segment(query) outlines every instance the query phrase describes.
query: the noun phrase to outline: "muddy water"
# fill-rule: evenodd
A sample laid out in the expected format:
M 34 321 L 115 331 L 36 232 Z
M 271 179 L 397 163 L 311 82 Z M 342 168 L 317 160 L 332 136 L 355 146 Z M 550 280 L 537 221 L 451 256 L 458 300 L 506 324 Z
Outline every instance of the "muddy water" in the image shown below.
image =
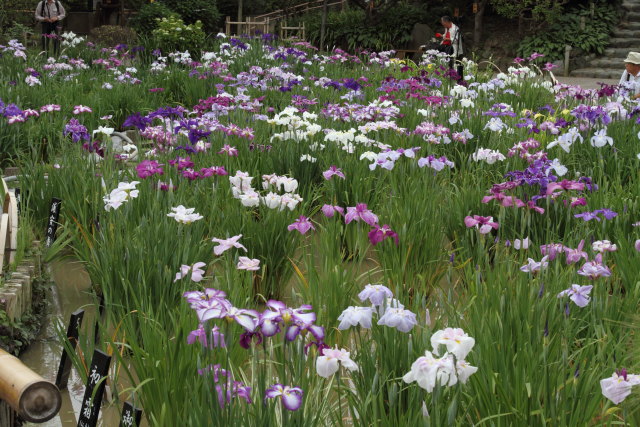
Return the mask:
M 49 381 L 55 382 L 57 372 L 62 351 L 56 331 L 56 323 L 63 322 L 65 331 L 71 313 L 80 308 L 84 308 L 85 312 L 81 334 L 86 332 L 87 328 L 92 327 L 95 311 L 92 298 L 89 293 L 90 281 L 88 274 L 80 263 L 71 259 L 63 259 L 49 263 L 49 273 L 55 284 L 47 298 L 48 303 L 46 318 L 38 337 L 21 356 L 23 363 Z M 67 389 L 61 391 L 62 405 L 58 416 L 46 423 L 37 425 L 46 427 L 73 426 L 77 425 L 77 415 L 80 411 L 85 387 L 72 367 Z M 115 407 L 106 403 L 102 407 L 99 424 L 107 427 L 119 425 L 119 410 Z

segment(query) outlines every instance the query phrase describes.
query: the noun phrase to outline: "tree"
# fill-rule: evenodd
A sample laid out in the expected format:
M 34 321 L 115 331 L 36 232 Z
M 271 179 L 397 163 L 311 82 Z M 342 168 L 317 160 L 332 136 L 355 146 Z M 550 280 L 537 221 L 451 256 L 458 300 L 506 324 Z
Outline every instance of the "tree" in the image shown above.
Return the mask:
M 349 3 L 364 10 L 366 15 L 366 22 L 370 25 L 375 25 L 379 24 L 380 17 L 385 15 L 384 14 L 389 10 L 398 5 L 401 2 L 398 0 L 349 0 Z
M 570 0 L 490 0 L 491 4 L 499 15 L 509 18 L 519 18 L 519 32 L 522 33 L 522 27 L 526 13 L 530 13 L 534 22 L 539 23 L 549 23 L 554 21 L 561 16 L 564 6 Z

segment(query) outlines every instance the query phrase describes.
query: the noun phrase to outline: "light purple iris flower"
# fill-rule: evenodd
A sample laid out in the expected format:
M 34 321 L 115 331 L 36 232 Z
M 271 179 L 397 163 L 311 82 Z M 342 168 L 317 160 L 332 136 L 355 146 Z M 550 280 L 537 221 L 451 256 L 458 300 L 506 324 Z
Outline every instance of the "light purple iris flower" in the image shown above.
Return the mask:
M 197 262 L 192 266 L 186 265 L 182 265 L 179 272 L 176 275 L 174 281 L 175 282 L 179 280 L 188 276 L 189 271 L 191 271 L 191 280 L 195 282 L 200 282 L 203 278 L 205 271 L 201 268 L 206 266 L 206 263 L 202 262 Z
M 465 217 L 464 221 L 465 225 L 469 228 L 473 227 L 478 228 L 481 234 L 486 234 L 490 232 L 492 228 L 497 229 L 499 228 L 499 224 L 493 221 L 493 216 L 486 217 L 475 215 L 473 217 L 469 216 Z
M 323 172 L 322 174 L 325 179 L 326 180 L 330 180 L 333 176 L 337 176 L 340 178 L 345 179 L 345 176 L 341 169 L 336 167 L 336 166 L 331 165 L 329 169 Z
M 590 293 L 593 287 L 592 285 L 585 286 L 581 286 L 576 284 L 572 284 L 571 287 L 559 293 L 557 297 L 560 298 L 564 296 L 569 296 L 572 301 L 579 307 L 583 307 L 587 306 L 590 301 L 589 293 Z
M 254 332 L 257 326 L 259 317 L 259 313 L 254 310 L 240 309 L 233 307 L 227 310 L 225 317 L 230 320 L 234 320 L 246 330 L 250 332 Z
M 383 325 L 396 328 L 400 331 L 406 333 L 410 331 L 417 323 L 416 315 L 412 312 L 399 307 L 391 307 L 386 310 L 384 314 L 378 321 L 378 325 Z
M 215 347 L 225 347 L 224 334 L 221 333 L 218 326 L 214 326 L 210 332 L 211 342 L 209 342 L 209 337 L 205 329 L 203 324 L 199 324 L 198 328 L 194 331 L 190 332 L 187 338 L 187 344 L 192 344 L 196 342 L 200 342 L 203 347 L 212 349 Z
M 183 296 L 189 303 L 191 308 L 195 310 L 201 324 L 204 323 L 208 320 L 215 318 L 224 318 L 228 310 L 232 309 L 232 305 L 226 298 L 226 294 L 222 291 L 208 287 L 204 292 L 198 291 L 189 291 L 184 293 Z
M 290 231 L 297 230 L 303 235 L 311 229 L 315 231 L 315 228 L 307 217 L 302 215 L 291 224 L 286 228 Z
M 240 234 L 227 239 L 212 238 L 212 242 L 220 244 L 214 248 L 214 254 L 218 256 L 227 250 L 233 247 L 243 249 L 246 253 L 247 249 L 243 245 L 239 243 L 239 239 L 243 236 Z
M 533 258 L 528 258 L 528 263 L 520 268 L 521 271 L 531 273 L 536 273 L 543 269 L 548 268 L 548 256 L 545 255 L 540 262 L 536 262 Z
M 296 411 L 302 406 L 303 391 L 301 388 L 297 387 L 284 386 L 281 384 L 274 384 L 265 391 L 265 399 L 272 399 L 280 397 L 284 408 L 290 411 Z
M 316 339 L 320 340 L 324 340 L 324 328 L 313 324 L 317 317 L 315 313 L 310 311 L 313 307 L 310 305 L 303 305 L 295 309 L 287 307 L 285 303 L 275 300 L 269 300 L 266 304 L 268 308 L 260 317 L 260 324 L 262 333 L 266 336 L 272 336 L 279 332 L 281 323 L 286 327 L 285 336 L 287 340 L 292 341 L 304 330 L 307 330 L 313 334 Z
M 344 310 L 338 318 L 340 322 L 338 329 L 343 330 L 347 329 L 350 327 L 359 325 L 366 329 L 370 329 L 372 325 L 372 316 L 374 311 L 373 307 L 368 307 L 350 306 Z
M 602 255 L 601 253 L 595 256 L 594 261 L 588 261 L 579 269 L 577 273 L 584 276 L 588 277 L 593 280 L 599 277 L 610 277 L 611 273 L 610 269 L 602 263 Z
M 359 299 L 364 302 L 365 300 L 369 300 L 374 306 L 380 306 L 384 303 L 387 298 L 393 298 L 393 292 L 383 285 L 379 284 L 367 284 L 364 289 L 358 295 Z
M 321 209 L 326 218 L 330 218 L 334 216 L 336 212 L 343 216 L 344 216 L 344 208 L 327 204 L 324 204 Z
M 581 240 L 577 248 L 573 249 L 568 247 L 563 248 L 566 255 L 566 264 L 572 264 L 576 263 L 584 258 L 586 261 L 588 254 L 582 250 L 586 241 Z
M 378 217 L 372 212 L 368 209 L 366 204 L 362 203 L 358 203 L 355 207 L 347 207 L 347 212 L 345 216 L 345 224 L 348 224 L 352 221 L 357 221 L 361 220 L 371 226 L 378 223 Z

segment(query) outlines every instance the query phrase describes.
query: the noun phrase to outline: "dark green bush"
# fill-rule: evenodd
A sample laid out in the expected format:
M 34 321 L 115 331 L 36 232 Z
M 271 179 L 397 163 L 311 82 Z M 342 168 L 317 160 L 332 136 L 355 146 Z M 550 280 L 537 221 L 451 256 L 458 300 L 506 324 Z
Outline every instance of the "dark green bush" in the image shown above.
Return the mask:
M 165 4 L 157 2 L 149 3 L 142 6 L 136 15 L 129 19 L 128 23 L 139 35 L 150 35 L 158 26 L 158 19 L 167 18 L 173 13 Z
M 360 48 L 367 49 L 381 50 L 404 47 L 411 39 L 411 32 L 415 23 L 428 21 L 424 9 L 418 8 L 409 4 L 399 4 L 378 18 L 379 25 L 371 25 L 366 22 L 364 12 L 358 9 L 329 13 L 327 19 L 325 42 L 325 48 L 339 47 L 353 51 Z M 312 44 L 319 45 L 320 37 L 321 17 L 320 13 L 313 13 L 302 18 L 307 29 L 307 37 Z
M 137 41 L 137 36 L 136 31 L 128 27 L 105 25 L 103 26 L 97 27 L 91 30 L 89 38 L 96 44 L 107 47 L 112 47 L 121 44 L 134 45 Z
M 220 16 L 216 4 L 216 0 L 160 0 L 165 5 L 172 11 L 178 13 L 186 24 L 195 24 L 198 20 L 202 22 L 204 31 L 208 33 L 218 33 L 218 24 Z
M 581 6 L 569 11 L 560 17 L 551 25 L 539 34 L 527 37 L 520 42 L 518 49 L 518 55 L 524 57 L 536 52 L 544 54 L 547 60 L 557 60 L 563 57 L 565 45 L 569 45 L 575 48 L 579 48 L 588 53 L 602 54 L 609 41 L 610 34 L 618 23 L 619 16 L 615 7 L 605 1 L 598 1 L 594 10 L 593 18 L 589 7 Z M 584 29 L 581 29 L 581 21 L 583 17 L 585 22 Z

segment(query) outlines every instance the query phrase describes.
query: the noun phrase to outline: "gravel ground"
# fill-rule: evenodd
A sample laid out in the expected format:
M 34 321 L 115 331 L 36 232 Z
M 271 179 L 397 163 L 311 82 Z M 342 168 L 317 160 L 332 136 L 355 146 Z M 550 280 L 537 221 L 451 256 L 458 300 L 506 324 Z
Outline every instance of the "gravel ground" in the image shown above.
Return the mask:
M 600 83 L 605 83 L 609 85 L 613 85 L 618 83 L 620 79 L 608 79 L 594 78 L 572 77 L 555 76 L 560 83 L 572 85 L 578 85 L 585 89 L 600 89 Z M 622 74 L 622 68 L 619 74 Z

